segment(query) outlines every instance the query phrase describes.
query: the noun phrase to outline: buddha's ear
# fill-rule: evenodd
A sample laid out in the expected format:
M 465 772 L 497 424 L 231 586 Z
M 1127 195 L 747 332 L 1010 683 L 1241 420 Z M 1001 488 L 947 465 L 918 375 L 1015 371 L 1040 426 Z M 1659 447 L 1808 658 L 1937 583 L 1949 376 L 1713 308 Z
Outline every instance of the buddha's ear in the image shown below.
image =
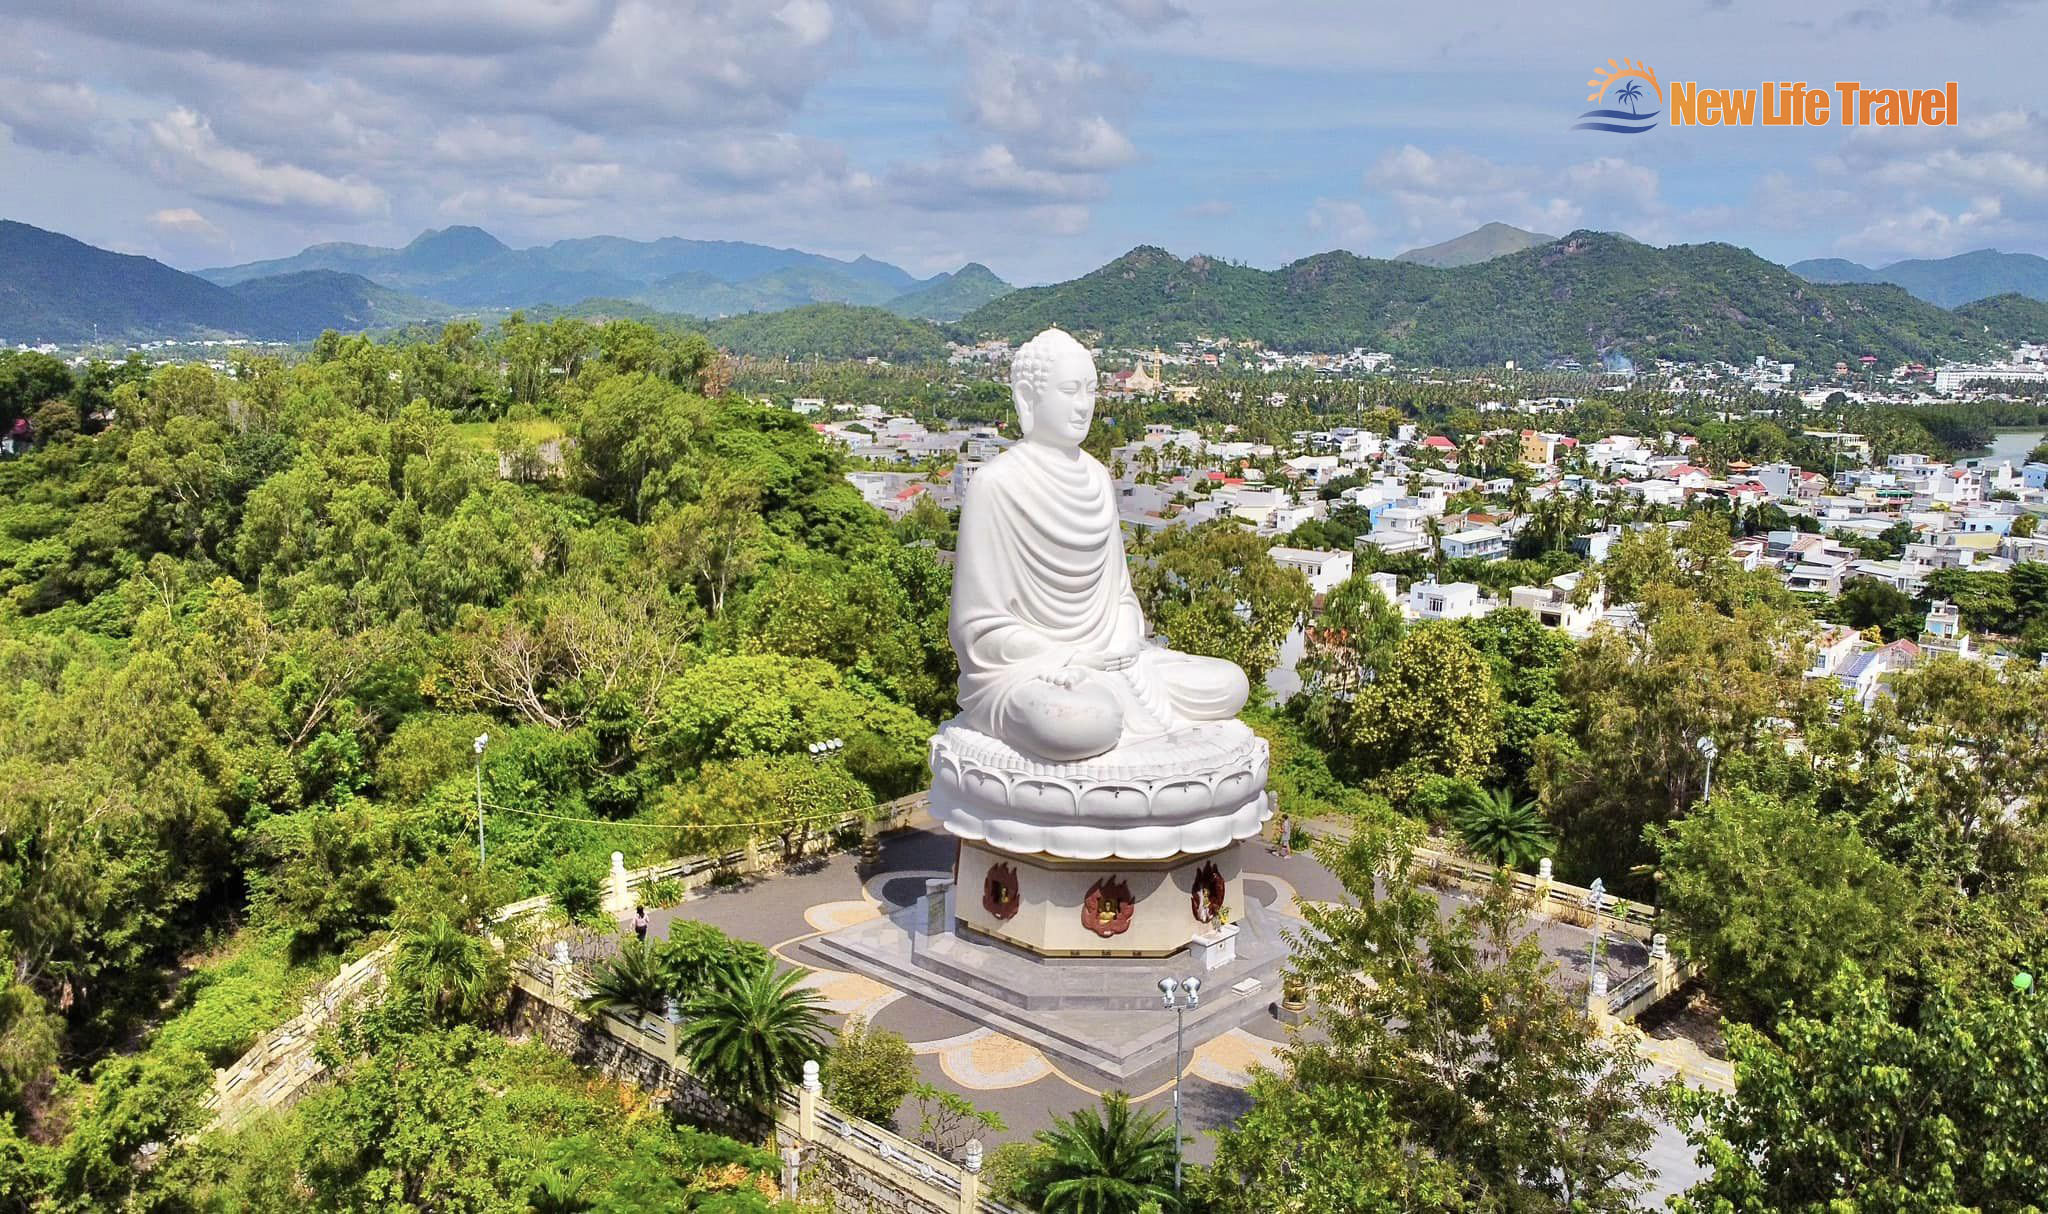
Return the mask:
M 1034 411 L 1033 406 L 1022 386 L 1013 383 L 1012 388 L 1013 403 L 1016 410 L 1021 435 L 1028 437 L 1032 431 L 1034 424 Z

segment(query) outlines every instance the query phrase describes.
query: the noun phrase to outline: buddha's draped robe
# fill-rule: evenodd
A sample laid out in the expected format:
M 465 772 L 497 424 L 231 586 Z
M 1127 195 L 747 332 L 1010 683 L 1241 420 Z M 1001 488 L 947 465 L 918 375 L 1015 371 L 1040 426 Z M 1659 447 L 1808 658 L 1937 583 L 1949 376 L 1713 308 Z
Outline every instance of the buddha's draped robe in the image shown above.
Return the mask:
M 1112 482 L 1100 461 L 1084 452 L 1024 441 L 974 474 L 962 509 L 949 631 L 960 666 L 961 723 L 1026 749 L 1063 713 L 1062 699 L 1111 693 L 1121 711 L 1121 728 L 1100 739 L 1098 753 L 1123 740 L 1163 733 L 1186 723 L 1232 717 L 1247 696 L 1245 675 L 1228 661 L 1184 655 L 1144 642 L 1144 618 L 1131 585 Z M 1089 670 L 1074 689 L 1057 688 L 1040 677 L 1070 665 L 1075 655 L 1133 653 L 1137 659 L 1118 671 Z

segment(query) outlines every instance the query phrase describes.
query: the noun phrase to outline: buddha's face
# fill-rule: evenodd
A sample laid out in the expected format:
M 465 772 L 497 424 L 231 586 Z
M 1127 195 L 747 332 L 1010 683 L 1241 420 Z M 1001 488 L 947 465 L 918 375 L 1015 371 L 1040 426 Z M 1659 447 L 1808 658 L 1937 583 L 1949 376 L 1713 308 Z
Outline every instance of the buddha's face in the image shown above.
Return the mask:
M 1031 397 L 1020 387 L 1015 394 L 1020 423 L 1028 440 L 1068 448 L 1077 447 L 1086 435 L 1092 422 L 1097 390 L 1096 377 L 1092 359 L 1084 348 L 1076 347 L 1058 351 L 1048 376 Z

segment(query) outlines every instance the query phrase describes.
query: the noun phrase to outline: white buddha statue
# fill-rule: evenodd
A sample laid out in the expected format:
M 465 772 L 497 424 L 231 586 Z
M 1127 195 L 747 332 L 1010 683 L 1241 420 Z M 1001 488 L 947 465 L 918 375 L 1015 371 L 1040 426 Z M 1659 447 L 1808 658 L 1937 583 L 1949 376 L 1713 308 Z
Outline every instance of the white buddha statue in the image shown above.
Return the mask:
M 1233 662 L 1178 653 L 1149 640 L 1127 567 L 1114 487 L 1104 465 L 1078 447 L 1092 422 L 1098 375 L 1088 350 L 1056 327 L 1038 335 L 1018 350 L 1012 364 L 1013 395 L 1024 439 L 978 472 L 969 485 L 960 522 L 950 630 L 960 669 L 960 723 L 1041 759 L 1065 763 L 1097 756 L 1122 745 L 1198 723 L 1233 718 L 1248 697 L 1247 675 Z

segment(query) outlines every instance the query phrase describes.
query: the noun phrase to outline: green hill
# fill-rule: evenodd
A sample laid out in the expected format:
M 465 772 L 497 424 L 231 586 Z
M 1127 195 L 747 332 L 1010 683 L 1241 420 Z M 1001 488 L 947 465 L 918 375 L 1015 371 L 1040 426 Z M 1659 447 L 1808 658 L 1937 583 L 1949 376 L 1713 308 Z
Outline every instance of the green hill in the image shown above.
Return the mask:
M 888 310 L 903 316 L 946 322 L 956 321 L 990 301 L 1015 289 L 980 263 L 969 263 L 954 273 L 937 275 L 928 285 L 899 296 L 883 305 Z
M 761 357 L 852 359 L 875 357 L 894 362 L 929 361 L 945 357 L 947 340 L 936 326 L 871 307 L 856 307 L 840 304 L 817 304 L 770 313 L 752 313 L 713 321 L 705 330 L 716 345 L 733 352 Z
M 348 332 L 391 328 L 414 322 L 440 319 L 450 315 L 450 309 L 379 286 L 362 276 L 326 270 L 311 270 L 244 281 L 229 289 L 249 307 L 252 322 L 266 337 L 285 340 L 310 340 L 328 328 Z
M 820 301 L 878 305 L 937 281 L 917 279 L 899 267 L 863 255 L 848 261 L 801 250 L 730 241 L 701 241 L 670 237 L 646 242 L 611 236 L 579 238 L 515 250 L 479 227 L 459 226 L 424 232 L 402 249 L 335 243 L 312 246 L 291 257 L 197 271 L 199 276 L 222 285 L 316 269 L 356 275 L 405 294 L 467 308 L 513 308 L 549 304 L 566 307 L 589 297 L 631 299 L 662 311 L 711 316 L 794 307 Z
M 1877 272 L 1856 262 L 1840 258 L 1821 258 L 1796 262 L 1786 268 L 1812 282 L 1827 284 L 1854 283 L 1873 283 L 1882 281 Z
M 1268 272 L 1200 256 L 1183 261 L 1161 249 L 1144 246 L 1075 281 L 1006 294 L 963 318 L 963 330 L 1019 340 L 1053 323 L 1114 343 L 1141 346 L 1205 336 L 1251 338 L 1281 349 L 1335 351 L 1361 346 L 1387 350 L 1406 360 L 1451 366 L 1575 357 L 1588 362 L 1610 352 L 1643 359 L 1747 361 L 1759 355 L 1812 367 L 1870 352 L 1886 362 L 1984 354 L 1999 337 L 1891 286 L 1817 286 L 1745 250 L 1721 243 L 1657 248 L 1614 234 L 1581 231 L 1554 242 L 1465 267 L 1440 269 L 1331 251 Z
M 1448 268 L 1476 264 L 1528 248 L 1555 241 L 1556 237 L 1524 230 L 1503 223 L 1493 222 L 1458 237 L 1436 244 L 1406 251 L 1397 255 L 1394 260 L 1441 268 Z
M 1920 299 L 1949 308 L 2002 294 L 2015 293 L 2037 300 L 2048 300 L 2048 260 L 2036 255 L 1984 249 L 1939 259 L 1913 259 L 1894 262 L 1876 270 L 1839 258 L 1818 259 L 1794 263 L 1789 269 L 1815 282 L 1879 282 L 1899 285 Z
M 1955 315 L 1968 324 L 1980 326 L 1987 333 L 2007 340 L 2020 341 L 2048 342 L 2048 302 L 2014 293 L 2007 293 L 1971 302 L 1955 309 Z
M 219 336 L 250 333 L 250 317 L 244 302 L 228 290 L 145 257 L 113 253 L 59 234 L 12 221 L 0 221 L 0 341 L 75 343 L 130 338 Z

